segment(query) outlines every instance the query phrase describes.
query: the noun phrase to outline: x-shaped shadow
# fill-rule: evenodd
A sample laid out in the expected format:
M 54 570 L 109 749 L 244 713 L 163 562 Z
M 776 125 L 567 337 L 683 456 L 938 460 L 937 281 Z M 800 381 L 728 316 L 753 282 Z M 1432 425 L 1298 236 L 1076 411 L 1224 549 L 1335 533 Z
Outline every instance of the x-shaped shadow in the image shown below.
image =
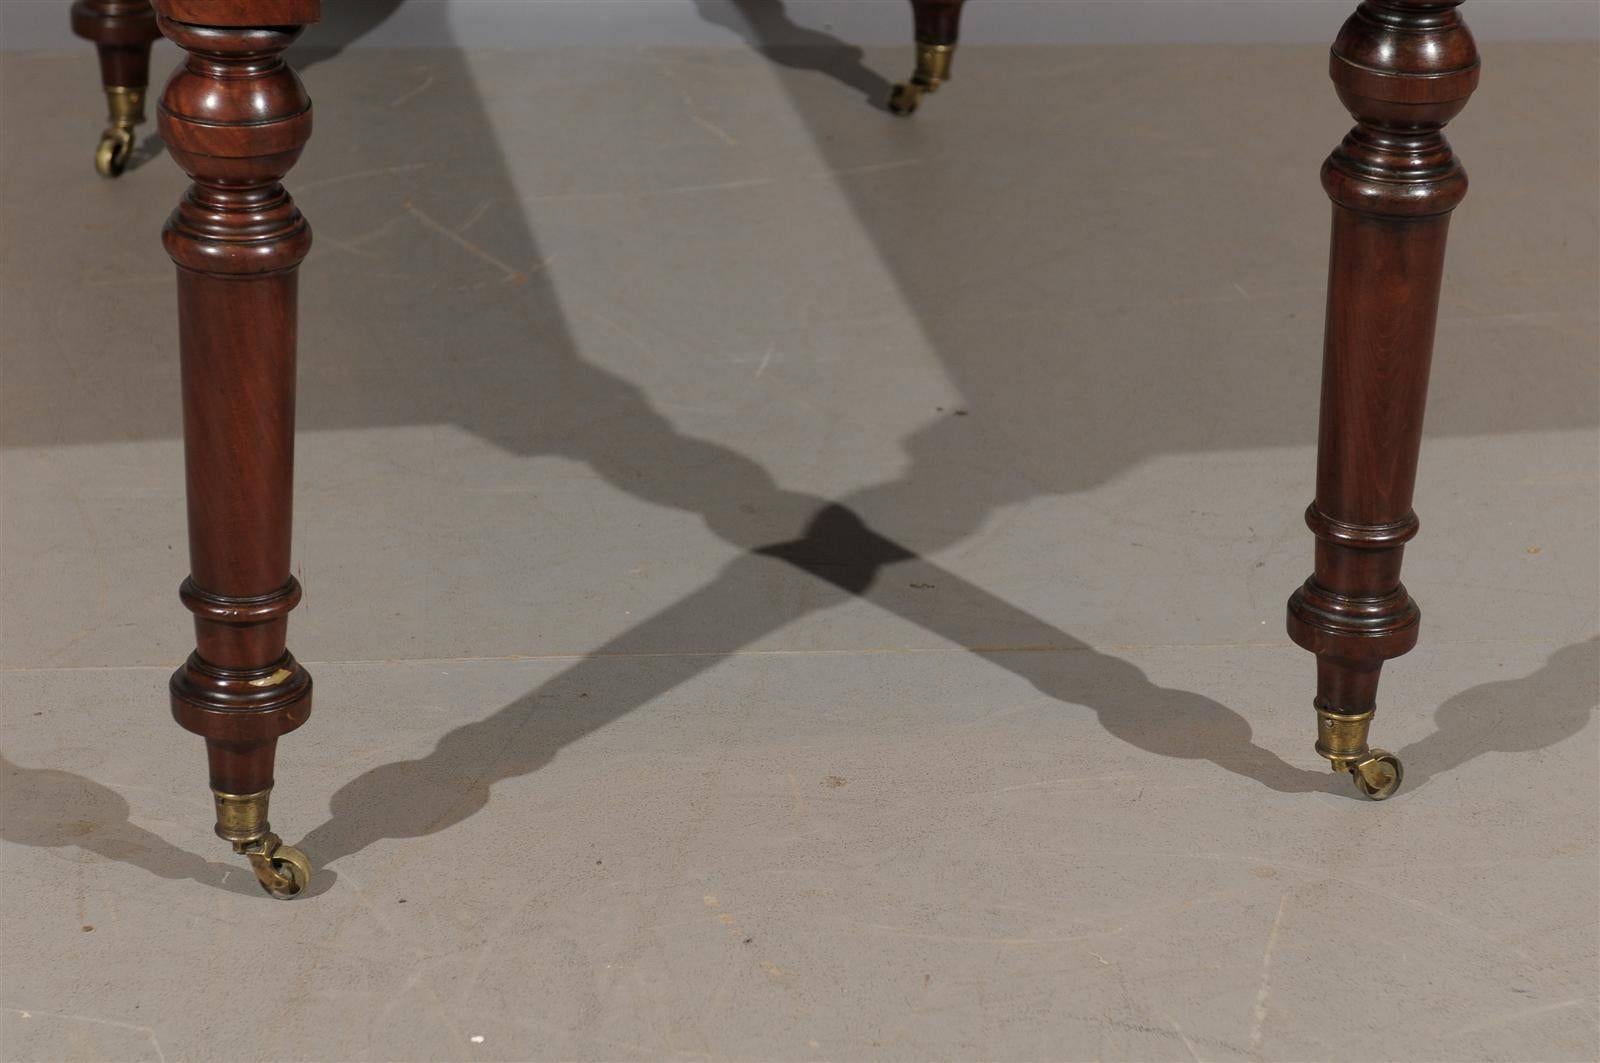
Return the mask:
M 971 652 L 1026 679 L 1054 700 L 1089 707 L 1109 733 L 1152 754 L 1183 759 L 1204 759 L 1280 793 L 1329 790 L 1329 773 L 1295 768 L 1252 742 L 1250 723 L 1231 709 L 1199 694 L 1158 686 L 1133 664 L 1096 649 L 871 530 L 846 506 L 823 503 L 801 537 L 737 557 L 705 586 L 627 631 L 495 714 L 448 732 L 426 757 L 381 765 L 343 786 L 332 798 L 330 819 L 307 834 L 302 847 L 319 862 L 332 862 L 384 838 L 415 837 L 441 831 L 473 815 L 488 803 L 493 783 L 539 770 L 558 750 L 711 668 L 728 653 L 807 615 L 860 597 L 958 643 L 975 613 L 994 629 L 1032 634 L 1023 644 L 967 647 Z M 708 618 L 738 616 L 737 641 L 719 648 L 721 652 L 659 656 L 646 677 L 620 697 L 609 679 L 618 658 L 668 643 L 685 631 L 703 630 Z M 777 597 L 752 616 L 750 588 L 772 583 L 774 560 L 818 579 L 822 593 L 813 598 Z M 938 604 L 930 609 L 885 587 L 884 575 L 891 567 L 911 581 L 936 587 Z M 607 690 L 609 698 L 590 698 L 590 690 Z

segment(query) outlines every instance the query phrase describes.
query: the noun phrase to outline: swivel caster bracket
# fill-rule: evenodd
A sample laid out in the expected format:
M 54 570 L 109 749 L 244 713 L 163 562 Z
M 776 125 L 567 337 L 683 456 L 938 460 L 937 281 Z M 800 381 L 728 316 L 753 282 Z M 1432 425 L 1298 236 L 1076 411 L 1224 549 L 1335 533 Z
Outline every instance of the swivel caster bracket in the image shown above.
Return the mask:
M 145 89 L 113 86 L 105 88 L 109 113 L 108 125 L 102 136 L 95 153 L 95 168 L 102 177 L 111 178 L 119 177 L 125 170 L 133 154 L 136 141 L 134 129 L 145 120 L 144 105 Z
M 310 861 L 301 850 L 283 843 L 267 822 L 269 788 L 252 794 L 238 795 L 214 791 L 217 819 L 216 833 L 232 844 L 234 851 L 248 859 L 263 890 L 275 898 L 289 899 L 303 892 L 309 884 L 312 871 Z
M 1342 714 L 1333 712 L 1318 705 L 1318 739 L 1315 748 L 1320 755 L 1329 760 L 1333 771 L 1349 773 L 1358 792 L 1374 801 L 1385 800 L 1397 791 L 1403 780 L 1403 765 L 1397 756 L 1385 750 L 1368 747 L 1367 739 L 1374 711 L 1357 714 Z
M 915 71 L 910 81 L 894 84 L 887 105 L 891 113 L 901 116 L 909 116 L 916 111 L 924 95 L 934 92 L 946 81 L 950 79 L 954 45 L 934 44 L 918 42 Z

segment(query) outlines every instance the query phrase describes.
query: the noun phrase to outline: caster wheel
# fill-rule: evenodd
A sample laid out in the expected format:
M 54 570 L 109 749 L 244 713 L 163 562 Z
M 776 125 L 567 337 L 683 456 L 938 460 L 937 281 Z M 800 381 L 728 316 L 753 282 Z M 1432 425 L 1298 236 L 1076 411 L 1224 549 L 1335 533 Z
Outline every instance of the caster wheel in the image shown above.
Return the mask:
M 294 847 L 285 845 L 279 847 L 270 859 L 271 870 L 275 873 L 272 880 L 258 875 L 263 889 L 277 899 L 289 899 L 302 892 L 309 883 L 311 876 L 311 864 L 303 852 Z
M 909 83 L 897 83 L 893 88 L 889 97 L 887 105 L 890 112 L 898 116 L 907 117 L 915 113 L 919 105 L 923 90 L 920 86 Z
M 276 835 L 270 834 L 265 838 L 243 850 L 249 860 L 263 890 L 272 896 L 281 899 L 291 898 L 302 892 L 309 883 L 312 871 L 310 861 L 302 851 L 292 846 L 282 845 Z
M 1380 749 L 1374 749 L 1367 758 L 1352 766 L 1351 775 L 1357 789 L 1363 796 L 1375 801 L 1385 800 L 1396 792 L 1403 780 L 1403 767 L 1399 759 L 1393 754 Z
M 95 153 L 95 168 L 102 177 L 111 178 L 119 177 L 125 170 L 134 148 L 134 132 L 130 129 L 115 127 L 105 131 Z

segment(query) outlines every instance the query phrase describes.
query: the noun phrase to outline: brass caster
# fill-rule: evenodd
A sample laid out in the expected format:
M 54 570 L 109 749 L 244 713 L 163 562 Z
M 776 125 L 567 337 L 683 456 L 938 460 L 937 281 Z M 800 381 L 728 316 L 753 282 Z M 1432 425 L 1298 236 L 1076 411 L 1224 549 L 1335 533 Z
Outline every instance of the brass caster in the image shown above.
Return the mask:
M 293 846 L 283 845 L 277 834 L 269 833 L 258 840 L 244 845 L 239 851 L 248 858 L 263 890 L 277 899 L 289 899 L 302 892 L 309 883 L 311 876 L 311 865 L 305 854 Z
M 95 153 L 95 167 L 100 176 L 107 178 L 115 178 L 122 175 L 133 152 L 135 144 L 135 137 L 132 129 L 123 127 L 111 127 L 104 132 Z
M 941 45 L 918 42 L 915 72 L 909 81 L 895 84 L 886 105 L 890 112 L 900 116 L 909 116 L 916 111 L 924 95 L 936 91 L 943 82 L 949 79 L 955 45 Z
M 1318 736 L 1315 751 L 1329 761 L 1334 772 L 1349 772 L 1359 793 L 1374 801 L 1384 800 L 1397 791 L 1403 779 L 1403 768 L 1398 758 L 1385 750 L 1370 748 L 1366 741 L 1375 712 L 1371 710 L 1355 714 L 1338 713 L 1317 704 Z
M 232 844 L 234 851 L 248 859 L 263 889 L 272 896 L 283 899 L 294 897 L 305 889 L 311 879 L 311 865 L 306 855 L 295 847 L 283 845 L 280 837 L 270 829 L 267 819 L 270 792 L 270 788 L 248 794 L 235 794 L 213 790 L 217 821 L 216 834 Z
M 890 112 L 896 115 L 904 117 L 912 115 L 917 110 L 922 96 L 926 90 L 924 86 L 902 82 L 893 86 L 887 105 Z
M 1403 780 L 1403 765 L 1395 755 L 1382 749 L 1371 749 L 1366 758 L 1352 764 L 1349 770 L 1358 791 L 1364 796 L 1375 801 L 1385 800 L 1397 791 Z

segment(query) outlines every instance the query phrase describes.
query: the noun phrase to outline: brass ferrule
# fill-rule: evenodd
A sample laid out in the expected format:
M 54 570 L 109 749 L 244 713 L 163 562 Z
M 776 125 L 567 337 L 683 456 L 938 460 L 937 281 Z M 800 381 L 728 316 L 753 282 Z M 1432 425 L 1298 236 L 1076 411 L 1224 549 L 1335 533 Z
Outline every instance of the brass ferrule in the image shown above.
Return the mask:
M 261 840 L 269 834 L 268 807 L 271 787 L 255 793 L 241 795 L 213 791 L 216 813 L 216 834 L 233 845 L 236 852 L 244 852 L 246 847 Z
M 1318 719 L 1318 736 L 1315 748 L 1318 754 L 1329 760 L 1334 771 L 1349 771 L 1369 755 L 1368 735 L 1374 712 L 1350 715 L 1336 713 L 1319 707 L 1317 711 Z
M 110 122 L 113 127 L 130 130 L 145 121 L 145 103 L 146 89 L 142 87 L 106 86 L 105 91 L 108 104 Z
M 931 91 L 950 78 L 954 45 L 933 44 L 918 42 L 916 46 L 916 64 L 913 83 Z

